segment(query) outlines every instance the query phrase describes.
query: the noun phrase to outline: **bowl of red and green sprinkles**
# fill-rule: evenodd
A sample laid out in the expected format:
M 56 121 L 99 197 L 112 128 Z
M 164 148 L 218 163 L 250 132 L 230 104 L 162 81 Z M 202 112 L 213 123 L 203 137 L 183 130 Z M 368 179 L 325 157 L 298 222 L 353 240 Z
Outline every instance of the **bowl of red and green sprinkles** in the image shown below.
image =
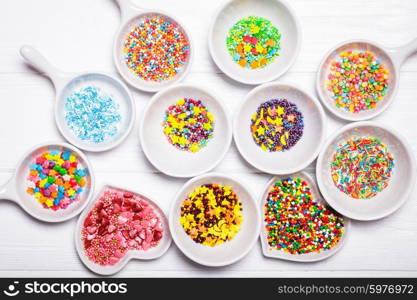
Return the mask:
M 326 54 L 319 67 L 316 83 L 317 92 L 320 98 L 327 109 L 339 118 L 351 121 L 360 121 L 370 119 L 382 113 L 389 105 L 392 101 L 398 88 L 399 72 L 400 65 L 395 60 L 389 51 L 371 42 L 359 40 L 355 40 L 342 43 L 333 48 L 330 52 Z
M 188 72 L 192 59 L 193 54 L 190 36 L 182 25 L 173 17 L 165 13 L 145 10 L 137 7 L 128 1 L 124 2 L 118 2 L 121 7 L 122 17 L 121 26 L 116 37 L 114 44 L 114 58 L 115 64 L 120 74 L 129 84 L 138 89 L 150 92 L 158 91 L 183 79 Z
M 215 63 L 228 76 L 237 81 L 248 84 L 258 84 L 273 80 L 280 76 L 288 70 L 295 60 L 299 52 L 301 37 L 300 28 L 297 18 L 287 4 L 282 0 L 243 1 L 231 0 L 222 6 L 214 18 L 209 34 L 209 49 Z
M 263 222 L 261 232 L 261 242 L 264 255 L 268 257 L 301 262 L 310 262 L 325 259 L 333 255 L 340 250 L 345 241 L 349 227 L 349 220 L 338 213 L 328 206 L 326 202 L 322 200 L 313 179 L 305 171 L 293 174 L 273 177 L 267 184 L 261 200 L 261 210 L 263 214 Z
M 173 240 L 181 251 L 190 259 L 200 264 L 213 267 L 218 267 L 231 264 L 243 258 L 252 248 L 259 237 L 261 218 L 258 207 L 252 194 L 245 184 L 232 177 L 218 173 L 209 173 L 191 179 L 180 189 L 172 203 L 169 216 L 169 224 Z
M 257 169 L 270 174 L 290 174 L 301 170 L 308 166 L 317 156 L 324 141 L 325 125 L 324 118 L 324 112 L 318 100 L 307 93 L 289 84 L 273 83 L 267 83 L 252 90 L 243 101 L 234 118 L 234 137 L 238 150 L 245 160 Z
M 352 219 L 363 220 L 373 220 L 382 218 L 396 211 L 407 199 L 410 194 L 415 183 L 416 169 L 414 157 L 408 144 L 401 134 L 386 126 L 378 123 L 365 121 L 351 124 L 345 126 L 333 134 L 326 143 L 317 160 L 316 174 L 319 187 L 326 201 L 338 212 Z
M 229 148 L 232 137 L 232 130 L 228 115 L 221 102 L 217 96 L 201 87 L 183 84 L 170 87 L 156 94 L 149 103 L 144 112 L 140 125 L 140 139 L 143 152 L 154 167 L 168 175 L 178 177 L 191 177 L 199 175 L 210 170 L 220 162 Z

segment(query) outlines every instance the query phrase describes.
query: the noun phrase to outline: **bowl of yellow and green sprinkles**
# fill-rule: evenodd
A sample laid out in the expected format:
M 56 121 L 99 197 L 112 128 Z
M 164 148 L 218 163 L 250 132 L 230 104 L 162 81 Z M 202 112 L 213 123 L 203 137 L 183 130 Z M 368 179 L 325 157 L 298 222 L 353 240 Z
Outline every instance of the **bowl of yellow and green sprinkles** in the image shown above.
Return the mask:
M 243 1 L 232 0 L 223 5 L 215 17 L 209 32 L 209 47 L 213 60 L 226 75 L 237 81 L 248 84 L 258 84 L 273 80 L 280 76 L 288 70 L 295 60 L 299 52 L 301 37 L 299 22 L 289 6 L 283 0 L 265 0 L 257 1 L 253 0 Z
M 170 87 L 156 94 L 149 103 L 143 114 L 140 126 L 140 139 L 143 152 L 154 167 L 167 175 L 177 177 L 193 177 L 209 171 L 217 165 L 223 158 L 230 146 L 232 135 L 232 130 L 228 115 L 219 98 L 212 93 L 201 87 L 183 84 Z
M 169 218 L 170 230 L 174 241 L 180 250 L 190 259 L 200 264 L 213 267 L 218 267 L 231 264 L 243 258 L 252 248 L 259 237 L 261 218 L 257 204 L 247 185 L 230 176 L 218 173 L 208 173 L 189 180 L 177 193 L 172 203 Z
M 323 200 L 318 192 L 315 182 L 309 174 L 304 172 L 273 177 L 267 184 L 261 199 L 261 210 L 263 214 L 263 220 L 261 238 L 262 249 L 265 256 L 287 260 L 303 262 L 310 262 L 325 259 L 335 254 L 344 244 L 349 227 L 349 220 L 335 211 Z

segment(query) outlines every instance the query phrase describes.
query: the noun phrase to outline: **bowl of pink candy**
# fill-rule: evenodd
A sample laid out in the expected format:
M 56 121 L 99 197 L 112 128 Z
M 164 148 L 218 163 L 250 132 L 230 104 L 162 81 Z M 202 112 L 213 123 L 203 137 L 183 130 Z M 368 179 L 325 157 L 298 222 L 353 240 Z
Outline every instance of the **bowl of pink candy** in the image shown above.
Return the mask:
M 131 259 L 148 260 L 159 258 L 167 251 L 171 243 L 171 237 L 166 216 L 157 204 L 148 197 L 142 194 L 111 186 L 106 184 L 97 196 L 82 213 L 78 221 L 75 234 L 75 245 L 80 258 L 87 268 L 98 274 L 109 275 L 119 272 Z

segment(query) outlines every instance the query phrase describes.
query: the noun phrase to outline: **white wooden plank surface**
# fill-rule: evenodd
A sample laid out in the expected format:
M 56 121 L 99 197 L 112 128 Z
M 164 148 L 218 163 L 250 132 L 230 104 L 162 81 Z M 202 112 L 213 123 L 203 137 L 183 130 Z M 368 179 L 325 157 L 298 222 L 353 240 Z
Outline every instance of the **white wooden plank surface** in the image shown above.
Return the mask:
M 114 73 L 111 55 L 113 35 L 118 27 L 119 13 L 116 5 L 110 0 L 1 0 L 0 8 L 0 184 L 11 176 L 17 161 L 27 148 L 40 141 L 63 140 L 54 126 L 53 112 L 54 92 L 49 82 L 24 64 L 18 53 L 21 44 L 33 44 L 59 67 L 67 71 L 97 70 Z M 219 269 L 205 268 L 188 261 L 173 244 L 165 256 L 158 260 L 147 262 L 132 261 L 118 276 L 150 277 L 167 276 L 259 276 L 417 276 L 417 196 L 413 195 L 401 209 L 390 217 L 374 222 L 353 222 L 349 238 L 341 252 L 329 259 L 321 262 L 304 264 L 268 259 L 262 256 L 259 243 L 242 262 Z M 289 0 L 301 21 L 303 29 L 303 43 L 301 53 L 293 68 L 279 80 L 293 83 L 310 92 L 314 92 L 315 71 L 324 53 L 335 44 L 349 38 L 367 38 L 387 46 L 399 46 L 417 36 L 417 0 Z M 56 225 L 40 223 L 29 217 L 12 203 L 0 201 L 0 276 L 94 276 L 79 261 L 73 245 L 73 232 L 75 220 Z M 252 87 L 239 84 L 226 78 L 212 62 L 208 53 L 206 40 L 208 25 L 221 0 L 135 0 L 138 4 L 151 8 L 162 9 L 180 17 L 190 30 L 194 40 L 196 53 L 194 64 L 185 82 L 201 84 L 218 92 L 232 115 L 235 107 Z M 119 148 L 104 154 L 89 154 L 96 173 L 98 187 L 105 182 L 124 185 L 154 196 L 167 209 L 173 196 L 185 181 L 161 175 L 148 163 L 141 150 L 137 135 L 138 121 L 132 134 Z M 417 154 L 417 133 L 415 119 L 417 108 L 417 54 L 406 62 L 401 72 L 400 89 L 395 102 L 378 120 L 395 127 L 404 134 Z M 224 160 L 215 170 L 233 175 L 247 183 L 258 196 L 270 176 L 258 172 L 245 163 L 232 145 Z M 139 119 L 146 103 L 152 95 L 134 91 Z M 344 124 L 328 115 L 328 135 Z M 314 164 L 307 171 L 314 172 Z

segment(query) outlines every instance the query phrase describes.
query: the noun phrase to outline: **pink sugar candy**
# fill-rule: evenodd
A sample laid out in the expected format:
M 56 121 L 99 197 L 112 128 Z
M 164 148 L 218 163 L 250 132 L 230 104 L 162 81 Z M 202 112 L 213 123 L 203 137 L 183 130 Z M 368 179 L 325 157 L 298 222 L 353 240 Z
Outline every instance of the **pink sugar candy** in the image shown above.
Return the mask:
M 107 189 L 96 203 L 85 219 L 82 231 L 82 237 L 86 254 L 94 263 L 102 265 L 111 265 L 115 264 L 126 254 L 128 250 L 141 250 L 145 251 L 158 245 L 163 235 L 163 226 L 160 218 L 153 207 L 148 201 L 139 195 L 114 189 Z

